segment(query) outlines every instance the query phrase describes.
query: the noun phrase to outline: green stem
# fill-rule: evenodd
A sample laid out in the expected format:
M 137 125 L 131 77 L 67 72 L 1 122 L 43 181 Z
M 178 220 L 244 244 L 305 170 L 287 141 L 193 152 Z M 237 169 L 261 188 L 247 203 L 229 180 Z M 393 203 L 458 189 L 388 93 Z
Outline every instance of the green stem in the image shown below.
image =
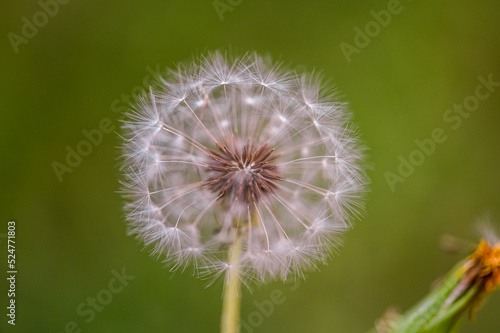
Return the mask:
M 238 333 L 239 331 L 240 308 L 241 294 L 241 281 L 234 269 L 229 269 L 226 274 L 225 283 L 223 291 L 223 303 L 221 319 L 221 333 Z M 228 249 L 229 265 L 237 265 L 241 252 L 241 238 L 236 235 L 236 239 L 233 245 Z

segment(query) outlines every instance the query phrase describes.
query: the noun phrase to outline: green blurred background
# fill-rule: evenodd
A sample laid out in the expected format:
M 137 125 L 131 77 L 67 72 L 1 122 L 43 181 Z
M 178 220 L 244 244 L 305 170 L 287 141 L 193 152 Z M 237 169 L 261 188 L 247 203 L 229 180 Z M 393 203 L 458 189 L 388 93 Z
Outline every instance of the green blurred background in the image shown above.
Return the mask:
M 97 128 L 101 120 L 107 117 L 117 129 L 121 115 L 113 111 L 111 104 L 141 85 L 150 68 L 171 66 L 201 51 L 232 47 L 238 54 L 250 50 L 267 53 L 289 65 L 320 69 L 337 85 L 349 103 L 368 147 L 371 183 L 365 218 L 347 233 L 341 254 L 298 286 L 276 282 L 244 293 L 242 318 L 257 321 L 255 301 L 269 300 L 272 290 L 279 289 L 286 298 L 253 332 L 366 332 L 390 305 L 405 311 L 428 291 L 432 283 L 464 255 L 445 254 L 439 247 L 439 239 L 445 232 L 474 242 L 474 219 L 487 213 L 500 222 L 499 196 L 500 86 L 455 130 L 442 119 L 445 111 L 474 93 L 480 75 L 500 82 L 500 1 L 400 1 L 401 11 L 348 63 L 339 46 L 342 42 L 354 44 L 355 28 L 374 20 L 370 12 L 386 9 L 389 1 L 252 1 L 220 1 L 231 8 L 219 17 L 212 0 L 204 1 L 73 1 L 60 5 L 58 13 L 15 53 L 7 33 L 22 34 L 23 16 L 30 20 L 42 9 L 36 0 L 1 1 L 1 50 L 0 123 L 1 189 L 0 236 L 5 236 L 8 219 L 17 221 L 17 326 L 8 327 L 3 309 L 0 331 L 63 333 L 68 322 L 74 321 L 83 332 L 218 332 L 222 284 L 205 289 L 206 283 L 187 274 L 173 274 L 142 250 L 136 240 L 127 236 L 119 190 L 117 162 L 119 139 L 111 132 L 60 183 L 51 165 L 55 161 L 64 163 L 67 145 L 74 148 L 85 138 L 81 131 Z M 400 154 L 406 158 L 417 147 L 413 141 L 428 138 L 434 128 L 442 128 L 448 137 L 393 193 L 385 180 L 385 172 L 397 172 Z M 136 277 L 87 323 L 77 312 L 78 305 L 107 287 L 114 269 Z M 475 323 L 465 325 L 463 332 L 499 332 L 500 295 L 494 295 L 480 312 Z M 5 278 L 0 279 L 1 309 L 7 307 Z M 5 273 L 6 241 L 1 238 L 1 268 Z

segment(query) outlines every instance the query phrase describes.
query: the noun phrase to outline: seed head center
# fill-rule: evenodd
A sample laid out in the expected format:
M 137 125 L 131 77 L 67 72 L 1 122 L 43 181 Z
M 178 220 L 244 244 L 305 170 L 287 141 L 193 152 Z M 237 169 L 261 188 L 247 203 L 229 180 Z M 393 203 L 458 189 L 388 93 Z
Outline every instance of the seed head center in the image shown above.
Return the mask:
M 243 203 L 258 202 L 264 197 L 273 193 L 278 184 L 277 182 L 282 179 L 278 172 L 278 167 L 272 163 L 280 156 L 275 154 L 268 144 L 256 144 L 249 142 L 242 146 L 232 142 L 231 144 L 217 145 L 218 150 L 211 150 L 206 169 L 212 176 L 206 181 L 210 190 L 214 192 L 218 193 L 218 199 L 228 200 L 235 203 Z

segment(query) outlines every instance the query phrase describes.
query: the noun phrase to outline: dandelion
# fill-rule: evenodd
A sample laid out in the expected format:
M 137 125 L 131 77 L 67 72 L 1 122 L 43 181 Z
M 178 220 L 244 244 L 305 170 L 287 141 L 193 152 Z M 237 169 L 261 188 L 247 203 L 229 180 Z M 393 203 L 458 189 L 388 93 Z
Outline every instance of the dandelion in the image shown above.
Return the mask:
M 480 227 L 482 238 L 478 243 L 474 245 L 473 250 L 466 258 L 458 263 L 439 284 L 438 286 L 412 308 L 402 315 L 398 315 L 391 311 L 388 316 L 378 322 L 377 332 L 397 333 L 428 332 L 438 333 L 443 332 L 458 332 L 466 314 L 473 318 L 485 299 L 500 287 L 500 239 L 490 222 L 482 221 Z
M 254 54 L 232 59 L 225 54 L 215 52 L 199 58 L 189 65 L 180 65 L 159 82 L 158 86 L 139 102 L 123 126 L 125 134 L 124 155 L 125 193 L 129 200 L 126 206 L 130 232 L 142 240 L 154 255 L 161 256 L 177 270 L 192 266 L 197 275 L 214 277 L 225 276 L 225 286 L 253 280 L 265 282 L 269 280 L 303 276 L 305 271 L 316 269 L 325 262 L 338 244 L 338 237 L 361 212 L 365 178 L 360 165 L 362 150 L 359 145 L 357 132 L 350 122 L 345 103 L 339 102 L 334 91 L 324 86 L 318 74 L 298 74 L 282 70 L 280 65 Z

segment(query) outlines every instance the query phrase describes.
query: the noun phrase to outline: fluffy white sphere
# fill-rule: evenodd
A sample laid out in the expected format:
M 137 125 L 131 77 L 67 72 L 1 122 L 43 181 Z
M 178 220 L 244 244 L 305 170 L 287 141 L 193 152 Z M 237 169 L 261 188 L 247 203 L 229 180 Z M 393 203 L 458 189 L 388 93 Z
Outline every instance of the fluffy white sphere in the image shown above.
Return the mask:
M 327 258 L 337 241 L 337 236 L 350 226 L 349 220 L 362 209 L 361 195 L 364 190 L 365 178 L 359 164 L 362 154 L 344 103 L 339 102 L 332 91 L 323 87 L 318 76 L 282 71 L 279 66 L 254 54 L 232 59 L 216 51 L 200 58 L 188 65 L 180 66 L 162 79 L 158 87 L 139 103 L 122 126 L 125 133 L 124 156 L 125 192 L 129 200 L 126 206 L 131 233 L 137 235 L 154 254 L 164 255 L 174 268 L 184 268 L 191 264 L 217 277 L 228 269 L 238 270 L 241 279 L 254 278 L 264 281 L 276 278 L 286 279 L 290 274 L 302 275 L 304 270 L 314 269 Z M 243 243 L 238 263 L 229 265 L 227 249 L 237 238 Z

